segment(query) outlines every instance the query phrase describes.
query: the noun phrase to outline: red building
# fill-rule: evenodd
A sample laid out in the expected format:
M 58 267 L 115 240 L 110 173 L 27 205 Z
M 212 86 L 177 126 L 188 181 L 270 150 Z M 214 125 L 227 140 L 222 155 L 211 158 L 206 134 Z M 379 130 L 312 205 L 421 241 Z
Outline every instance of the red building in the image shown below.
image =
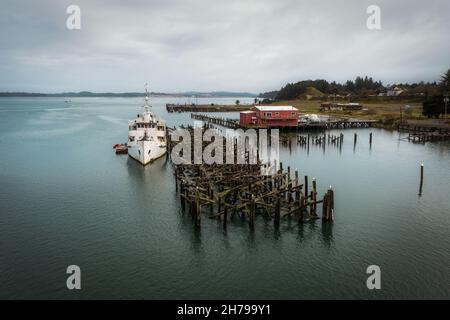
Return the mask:
M 294 127 L 298 126 L 298 109 L 291 106 L 256 106 L 254 111 L 244 111 L 240 113 L 240 123 L 246 125 L 250 124 L 254 124 L 263 127 Z
M 240 124 L 256 124 L 257 122 L 256 111 L 244 111 L 240 112 Z

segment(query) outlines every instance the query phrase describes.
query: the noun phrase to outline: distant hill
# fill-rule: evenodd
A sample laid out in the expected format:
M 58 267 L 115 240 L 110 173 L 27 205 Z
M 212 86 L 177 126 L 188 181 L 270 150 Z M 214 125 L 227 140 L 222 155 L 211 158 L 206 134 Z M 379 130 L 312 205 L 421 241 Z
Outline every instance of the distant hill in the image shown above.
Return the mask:
M 295 83 L 288 83 L 285 87 L 281 88 L 276 97 L 277 100 L 290 100 L 294 99 L 303 98 L 307 96 L 308 94 L 314 97 L 323 95 L 323 93 L 327 93 L 331 90 L 329 89 L 330 85 L 326 80 L 320 79 L 318 80 L 306 80 Z
M 192 91 L 188 92 L 180 93 L 184 96 L 208 97 L 257 97 L 257 95 L 252 93 L 246 92 L 233 92 L 223 91 L 203 92 Z
M 258 97 L 264 99 L 275 99 L 277 96 L 279 92 L 278 90 L 274 90 L 276 91 L 272 91 L 261 93 L 259 94 Z
M 344 97 L 347 99 L 359 99 L 371 97 L 380 97 L 387 96 L 392 97 L 390 92 L 396 88 L 400 88 L 403 93 L 397 97 L 406 98 L 422 98 L 428 95 L 438 93 L 440 87 L 436 82 L 402 83 L 384 86 L 381 81 L 374 81 L 372 77 L 365 76 L 363 77 L 359 76 L 352 80 L 348 80 L 344 83 L 338 83 L 335 81 L 329 82 L 323 79 L 311 80 L 305 80 L 294 83 L 288 83 L 278 91 L 273 91 L 269 93 L 265 93 L 268 97 L 273 98 L 273 93 L 277 92 L 274 100 L 282 101 L 280 100 L 311 99 L 326 99 L 332 97 Z
M 323 93 L 319 90 L 313 87 L 308 87 L 306 88 L 305 97 L 306 99 L 319 98 L 325 97 L 325 94 Z
M 139 92 L 133 92 L 115 93 L 109 92 L 101 93 L 97 93 L 86 91 L 82 91 L 80 92 L 71 92 L 55 93 L 51 94 L 47 93 L 14 92 L 0 92 L 0 97 L 143 97 L 145 93 Z M 258 95 L 252 93 L 244 92 L 229 92 L 225 91 L 203 92 L 189 91 L 191 92 L 175 93 L 167 93 L 151 92 L 151 96 L 160 96 L 183 97 L 189 97 L 193 96 L 198 97 L 255 97 Z
M 0 97 L 142 97 L 145 95 L 139 92 L 117 93 L 96 93 L 85 91 L 80 92 L 67 92 L 50 94 L 48 93 L 40 93 L 18 92 L 0 92 Z M 152 95 L 165 95 L 158 93 L 152 93 Z
M 311 87 L 307 87 L 309 88 L 306 88 L 305 96 L 308 97 L 308 96 L 312 98 L 321 98 L 325 96 L 325 95 L 322 91 L 315 89 L 317 88 Z

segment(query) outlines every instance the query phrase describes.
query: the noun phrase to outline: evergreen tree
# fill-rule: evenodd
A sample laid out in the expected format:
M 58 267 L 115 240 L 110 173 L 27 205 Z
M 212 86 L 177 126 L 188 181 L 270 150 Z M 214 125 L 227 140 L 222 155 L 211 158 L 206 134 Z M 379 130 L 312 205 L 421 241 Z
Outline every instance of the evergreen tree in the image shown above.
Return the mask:
M 445 110 L 444 96 L 441 93 L 440 95 L 436 95 L 428 96 L 426 100 L 423 103 L 423 115 L 424 115 L 430 118 L 433 117 L 438 118 L 440 114 L 444 114 Z
M 445 93 L 450 93 L 450 68 L 441 78 L 440 86 L 444 92 Z

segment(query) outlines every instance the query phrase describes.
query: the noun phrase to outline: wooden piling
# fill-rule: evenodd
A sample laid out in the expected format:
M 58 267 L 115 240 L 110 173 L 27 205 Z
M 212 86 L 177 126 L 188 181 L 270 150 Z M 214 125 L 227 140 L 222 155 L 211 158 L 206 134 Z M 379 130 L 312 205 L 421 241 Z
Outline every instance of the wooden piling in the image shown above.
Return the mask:
M 311 201 L 313 202 L 313 205 L 311 214 L 316 215 L 317 207 L 317 195 L 316 180 L 317 179 L 313 178 L 312 183 L 313 190 L 312 193 L 312 197 Z
M 304 193 L 306 197 L 308 194 L 308 176 L 304 176 Z
M 299 222 L 302 223 L 304 222 L 305 204 L 305 196 L 302 194 L 300 194 L 299 209 Z
M 334 219 L 334 191 L 330 185 L 330 188 L 324 196 L 323 200 L 322 215 L 322 219 L 325 221 L 333 221 Z
M 327 221 L 328 219 L 328 198 L 329 194 L 327 193 L 326 193 L 323 198 L 322 207 L 322 220 Z
M 329 221 L 333 221 L 334 219 L 334 192 L 331 186 L 330 185 L 330 189 L 328 191 L 328 200 L 329 202 L 327 208 L 328 213 L 328 217 Z
M 423 195 L 422 194 L 423 181 L 424 175 L 424 164 L 422 163 L 420 167 L 420 179 L 419 196 Z

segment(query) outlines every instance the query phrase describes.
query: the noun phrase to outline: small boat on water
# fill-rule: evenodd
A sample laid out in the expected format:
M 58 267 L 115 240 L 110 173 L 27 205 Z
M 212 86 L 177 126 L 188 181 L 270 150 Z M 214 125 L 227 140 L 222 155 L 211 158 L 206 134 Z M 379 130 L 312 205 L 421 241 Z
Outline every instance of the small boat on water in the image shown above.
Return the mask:
M 136 119 L 129 122 L 129 127 L 127 147 L 127 151 L 129 156 L 144 165 L 146 165 L 163 156 L 166 152 L 167 143 L 166 138 L 166 125 L 164 121 L 156 117 L 156 116 L 150 109 L 148 90 L 146 84 L 144 102 L 142 114 L 138 114 Z
M 128 152 L 128 148 L 127 144 L 116 144 L 112 147 L 115 149 L 115 153 L 118 154 L 127 154 Z

